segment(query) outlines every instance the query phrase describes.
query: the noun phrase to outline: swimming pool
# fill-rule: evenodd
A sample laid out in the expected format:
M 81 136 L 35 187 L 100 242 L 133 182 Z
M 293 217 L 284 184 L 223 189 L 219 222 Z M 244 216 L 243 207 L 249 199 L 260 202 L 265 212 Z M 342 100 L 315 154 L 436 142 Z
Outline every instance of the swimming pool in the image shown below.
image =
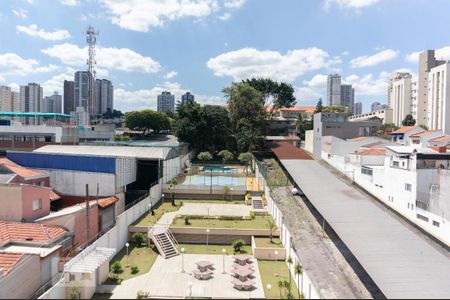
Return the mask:
M 204 166 L 202 170 L 205 173 L 234 173 L 238 172 L 238 169 L 220 166 L 209 165 L 211 166 Z
M 208 186 L 212 185 L 225 186 L 245 186 L 246 184 L 245 177 L 222 176 L 194 175 L 187 176 L 182 184 L 183 185 Z

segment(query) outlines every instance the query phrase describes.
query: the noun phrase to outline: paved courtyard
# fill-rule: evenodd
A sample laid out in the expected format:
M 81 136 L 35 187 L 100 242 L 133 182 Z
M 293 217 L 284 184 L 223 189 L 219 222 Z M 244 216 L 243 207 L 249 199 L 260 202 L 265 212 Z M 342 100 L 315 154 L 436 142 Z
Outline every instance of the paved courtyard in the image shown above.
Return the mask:
M 180 298 L 190 297 L 237 298 L 245 299 L 252 298 L 263 298 L 265 297 L 258 265 L 255 258 L 253 263 L 255 272 L 253 280 L 256 288 L 251 291 L 240 291 L 235 289 L 231 282 L 233 278 L 230 271 L 234 262 L 231 255 L 225 255 L 225 268 L 226 274 L 223 274 L 223 255 L 203 255 L 185 254 L 184 259 L 185 273 L 182 273 L 182 256 L 180 255 L 169 259 L 165 259 L 159 256 L 149 272 L 140 276 L 124 281 L 114 289 L 111 299 L 130 298 L 136 298 L 136 294 L 139 289 L 149 293 L 149 297 L 154 298 L 167 298 L 165 297 Z M 191 272 L 196 269 L 195 263 L 202 260 L 207 260 L 214 263 L 213 277 L 208 280 L 196 280 Z M 191 281 L 192 287 L 188 287 Z

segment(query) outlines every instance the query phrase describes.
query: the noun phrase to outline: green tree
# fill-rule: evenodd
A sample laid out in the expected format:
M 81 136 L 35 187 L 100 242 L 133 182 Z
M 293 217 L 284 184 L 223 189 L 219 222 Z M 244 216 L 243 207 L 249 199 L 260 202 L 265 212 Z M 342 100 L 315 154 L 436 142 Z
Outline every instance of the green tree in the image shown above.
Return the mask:
M 226 200 L 228 195 L 230 191 L 230 187 L 226 186 L 223 187 L 223 192 L 224 200 Z
M 206 152 L 200 152 L 197 156 L 197 157 L 200 161 L 204 161 L 203 162 L 212 160 L 213 158 L 211 154 L 209 152 L 205 151 Z
M 247 175 L 248 166 L 249 167 L 252 163 L 253 159 L 253 155 L 252 154 L 248 152 L 244 152 L 239 154 L 238 159 L 240 162 L 240 163 L 244 164 L 245 168 L 245 171 Z
M 238 151 L 243 152 L 251 151 L 261 146 L 263 142 L 263 132 L 265 131 L 266 113 L 264 106 L 261 100 L 263 96 L 258 90 L 245 83 L 233 83 L 231 87 L 225 88 L 223 91 L 227 99 L 228 107 L 230 114 L 231 128 L 235 138 L 238 150 Z
M 268 219 L 267 222 L 267 226 L 269 230 L 269 232 L 270 242 L 273 243 L 273 230 L 276 229 L 276 225 L 274 221 L 272 219 Z
M 275 81 L 269 78 L 252 78 L 241 81 L 249 85 L 261 93 L 261 101 L 265 109 L 266 108 L 271 108 L 268 116 L 270 117 L 274 110 L 281 107 L 289 107 L 296 104 L 296 100 L 294 94 L 294 89 L 292 85 L 288 83 Z
M 317 103 L 316 108 L 314 113 L 317 113 L 322 112 L 323 109 L 322 98 L 319 98 L 319 99 Z
M 288 265 L 289 281 L 290 285 L 292 281 L 291 278 L 292 280 L 291 271 L 291 266 L 293 262 L 292 258 L 290 255 L 286 261 Z
M 343 113 L 348 111 L 347 107 L 346 107 L 342 105 L 334 105 L 330 106 L 327 106 L 323 107 L 322 111 L 327 112 Z
M 170 186 L 169 184 L 169 190 L 171 191 L 172 205 L 172 206 L 176 206 L 175 202 L 174 193 L 175 186 L 179 183 L 178 182 L 176 178 L 172 178 L 169 182 Z
M 414 126 L 416 122 L 416 121 L 411 114 L 408 114 L 402 122 L 402 125 L 405 126 Z
M 153 111 L 149 109 L 139 111 L 132 111 L 125 113 L 125 123 L 128 128 L 132 130 L 136 130 L 143 131 L 144 134 L 151 130 L 156 133 L 157 133 L 163 130 L 170 130 L 170 119 L 165 114 Z
M 245 241 L 243 239 L 239 239 L 234 241 L 233 240 L 232 246 L 234 250 L 235 253 L 238 252 L 240 253 L 241 251 L 241 249 L 244 245 L 245 247 Z
M 114 261 L 111 266 L 111 272 L 115 274 L 117 274 L 121 272 L 122 272 L 122 266 L 120 261 Z
M 297 284 L 300 285 L 300 293 L 299 298 L 302 299 L 303 291 L 303 269 L 302 265 L 298 262 L 297 263 L 294 267 L 294 274 L 297 275 Z M 301 274 L 301 284 L 299 284 L 299 277 Z
M 219 156 L 222 160 L 222 161 L 224 164 L 229 161 L 233 160 L 234 156 L 233 155 L 230 151 L 226 150 L 221 150 L 218 154 L 218 158 Z
M 146 235 L 140 232 L 137 232 L 132 235 L 132 241 L 139 247 L 144 243 L 147 241 Z
M 292 284 L 289 282 L 285 280 L 281 280 L 279 281 L 278 282 L 278 287 L 280 291 L 280 298 L 291 299 L 293 299 L 292 290 Z M 281 294 L 282 291 L 284 291 L 284 296 L 286 297 L 282 297 Z

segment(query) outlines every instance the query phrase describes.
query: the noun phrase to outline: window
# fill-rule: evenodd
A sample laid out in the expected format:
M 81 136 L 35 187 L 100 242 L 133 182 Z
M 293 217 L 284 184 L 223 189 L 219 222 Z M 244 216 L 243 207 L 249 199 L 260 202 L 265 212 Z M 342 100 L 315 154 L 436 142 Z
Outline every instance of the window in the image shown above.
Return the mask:
M 440 227 L 440 223 L 436 221 L 432 220 L 434 221 L 432 222 L 434 226 L 439 227 Z
M 420 214 L 416 214 L 416 216 L 417 218 L 426 222 L 428 222 L 429 219 L 426 217 Z
M 397 161 L 393 161 L 393 165 L 394 167 L 398 167 L 399 166 L 399 162 Z
M 412 189 L 412 188 L 411 184 L 407 183 L 405 183 L 405 191 L 411 191 Z
M 75 274 L 69 274 L 69 283 L 71 281 L 75 281 Z
M 410 203 L 407 204 L 408 210 L 410 207 Z
M 40 199 L 34 199 L 33 202 L 33 211 L 34 211 L 38 210 L 42 208 L 42 199 L 38 198 Z

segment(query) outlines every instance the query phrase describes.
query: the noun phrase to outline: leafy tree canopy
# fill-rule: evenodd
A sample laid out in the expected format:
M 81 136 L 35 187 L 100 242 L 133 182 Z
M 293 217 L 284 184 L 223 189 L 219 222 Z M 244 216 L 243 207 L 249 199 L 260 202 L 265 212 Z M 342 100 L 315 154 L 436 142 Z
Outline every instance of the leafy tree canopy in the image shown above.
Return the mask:
M 347 107 L 346 107 L 342 105 L 334 105 L 330 106 L 327 106 L 323 107 L 322 111 L 327 112 L 338 112 L 336 113 L 346 112 L 348 111 Z
M 213 159 L 212 155 L 208 152 L 204 151 L 206 152 L 200 152 L 197 156 L 198 159 L 202 161 L 209 161 Z
M 411 114 L 408 114 L 402 122 L 402 125 L 405 126 L 414 126 L 416 122 L 416 121 Z
M 316 106 L 315 113 L 323 112 L 322 111 L 323 109 L 322 100 L 320 97 L 319 99 Z
M 169 130 L 171 125 L 170 119 L 167 115 L 148 109 L 137 111 L 132 111 L 125 113 L 125 123 L 127 128 L 134 130 L 140 130 L 146 132 L 151 130 L 156 133 L 165 130 Z
M 124 115 L 121 111 L 113 109 L 113 111 L 112 112 L 110 108 L 107 108 L 107 111 L 101 116 L 105 119 L 108 119 L 119 118 L 123 116 Z
M 225 163 L 225 162 L 233 160 L 234 156 L 230 151 L 226 150 L 221 150 L 218 154 L 219 157 L 222 158 L 223 162 Z

